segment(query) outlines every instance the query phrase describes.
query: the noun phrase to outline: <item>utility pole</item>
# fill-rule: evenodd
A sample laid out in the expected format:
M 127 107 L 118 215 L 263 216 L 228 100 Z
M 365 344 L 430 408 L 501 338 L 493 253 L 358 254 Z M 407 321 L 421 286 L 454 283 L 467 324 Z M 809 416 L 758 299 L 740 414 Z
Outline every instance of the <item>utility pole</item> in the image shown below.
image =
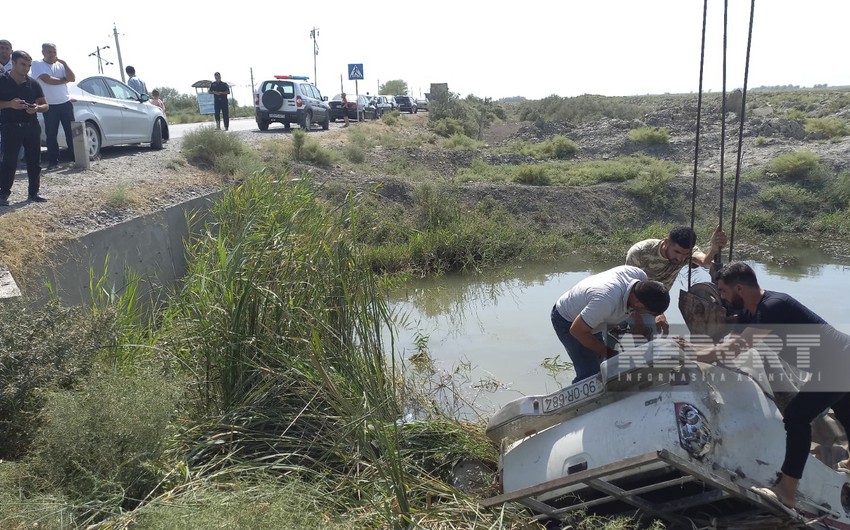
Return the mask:
M 318 86 L 317 77 L 317 57 L 319 49 L 317 44 L 316 39 L 319 34 L 319 28 L 313 27 L 310 33 L 310 36 L 313 41 L 314 63 L 314 85 Z
M 115 42 L 117 54 L 119 62 L 119 67 L 121 75 L 121 81 L 125 83 L 125 73 L 120 48 L 117 29 L 116 25 L 114 23 L 113 32 Z
M 89 56 L 95 56 L 98 62 L 98 73 L 102 75 L 104 72 L 103 68 L 104 62 L 107 66 L 114 64 L 114 63 L 102 58 L 101 53 L 102 49 L 103 50 L 111 48 L 107 45 L 102 47 L 98 46 L 95 52 L 90 53 Z

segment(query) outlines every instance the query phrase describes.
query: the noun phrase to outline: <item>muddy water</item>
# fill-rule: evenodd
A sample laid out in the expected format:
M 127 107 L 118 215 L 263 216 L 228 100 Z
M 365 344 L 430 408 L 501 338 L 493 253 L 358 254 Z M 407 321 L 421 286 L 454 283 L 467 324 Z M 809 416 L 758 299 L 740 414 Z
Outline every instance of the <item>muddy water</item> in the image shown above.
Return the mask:
M 396 350 L 408 359 L 427 338 L 427 349 L 437 373 L 438 384 L 448 387 L 463 400 L 472 401 L 484 413 L 495 410 L 506 402 L 524 395 L 548 393 L 560 388 L 573 379 L 573 371 L 563 369 L 562 363 L 569 359 L 551 327 L 549 315 L 553 304 L 560 295 L 585 276 L 607 269 L 620 263 L 589 263 L 572 260 L 555 264 L 529 265 L 492 272 L 484 275 L 448 275 L 441 278 L 415 282 L 392 295 L 391 302 L 399 321 Z M 838 328 L 850 333 L 850 257 L 844 260 L 829 259 L 815 253 L 802 253 L 793 265 L 780 266 L 751 262 L 763 288 L 789 293 Z M 666 313 L 673 333 L 685 334 L 686 330 L 677 303 L 679 291 L 688 287 L 687 271 L 683 271 L 673 288 L 671 308 Z M 699 268 L 692 274 L 691 283 L 709 280 L 707 273 Z M 454 397 L 447 405 L 456 409 L 463 408 Z

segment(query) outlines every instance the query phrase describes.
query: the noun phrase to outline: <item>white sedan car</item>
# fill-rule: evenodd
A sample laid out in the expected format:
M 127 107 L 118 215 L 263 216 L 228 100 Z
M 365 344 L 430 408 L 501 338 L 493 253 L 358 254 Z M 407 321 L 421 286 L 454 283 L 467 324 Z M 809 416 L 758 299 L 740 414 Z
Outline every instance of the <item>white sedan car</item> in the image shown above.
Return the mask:
M 169 136 L 167 119 L 160 108 L 148 102 L 150 98 L 147 94 L 141 95 L 119 80 L 103 76 L 92 76 L 75 83 L 69 83 L 68 87 L 74 108 L 75 120 L 85 124 L 89 158 L 94 159 L 99 155 L 101 148 L 116 145 L 149 143 L 152 149 L 162 149 Z M 60 147 L 66 147 L 65 136 L 60 125 L 58 137 Z M 39 113 L 42 129 L 42 145 L 46 145 L 45 140 L 43 116 Z

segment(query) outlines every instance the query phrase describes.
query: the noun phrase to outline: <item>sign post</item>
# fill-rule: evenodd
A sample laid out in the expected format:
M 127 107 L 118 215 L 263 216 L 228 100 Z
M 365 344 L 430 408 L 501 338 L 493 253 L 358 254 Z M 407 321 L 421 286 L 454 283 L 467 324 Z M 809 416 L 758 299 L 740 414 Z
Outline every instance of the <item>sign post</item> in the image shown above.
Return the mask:
M 363 72 L 363 63 L 354 63 L 352 64 L 348 64 L 348 68 L 349 80 L 355 80 L 355 94 L 359 95 L 359 91 L 357 81 L 364 79 Z

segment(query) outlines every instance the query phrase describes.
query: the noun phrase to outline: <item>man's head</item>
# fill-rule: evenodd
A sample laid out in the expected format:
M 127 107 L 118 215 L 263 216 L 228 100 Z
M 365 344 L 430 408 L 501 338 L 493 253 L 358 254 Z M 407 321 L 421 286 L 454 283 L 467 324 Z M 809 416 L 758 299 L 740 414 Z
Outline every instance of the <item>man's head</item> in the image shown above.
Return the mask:
M 633 289 L 633 293 L 636 300 L 632 305 L 633 309 L 640 313 L 649 314 L 656 316 L 663 314 L 669 306 L 670 298 L 668 290 L 661 282 L 650 280 L 643 280 L 636 283 Z
M 670 233 L 665 242 L 664 256 L 672 263 L 679 265 L 687 262 L 691 252 L 696 242 L 696 234 L 690 227 L 675 227 Z
M 9 40 L 4 39 L 0 39 L 0 62 L 5 64 L 9 62 L 12 52 L 12 46 Z
M 57 59 L 57 48 L 55 44 L 51 43 L 42 43 L 42 54 L 45 62 L 49 64 L 55 63 Z
M 160 94 L 160 92 L 156 89 L 155 89 L 151 92 L 151 96 L 154 98 L 159 98 Z
M 760 296 L 761 290 L 754 271 L 747 264 L 740 262 L 734 262 L 725 266 L 718 271 L 716 280 L 720 291 L 721 299 L 729 306 L 735 309 L 742 309 L 746 306 L 746 302 L 756 296 Z
M 32 58 L 27 52 L 20 50 L 16 50 L 11 55 L 12 65 L 12 72 L 21 77 L 25 77 L 29 72 L 32 62 Z
M 125 72 L 130 76 L 135 76 L 135 68 L 132 66 L 128 66 L 125 68 Z
M 215 80 L 219 82 L 221 81 L 221 75 L 219 72 L 215 72 L 214 75 Z

